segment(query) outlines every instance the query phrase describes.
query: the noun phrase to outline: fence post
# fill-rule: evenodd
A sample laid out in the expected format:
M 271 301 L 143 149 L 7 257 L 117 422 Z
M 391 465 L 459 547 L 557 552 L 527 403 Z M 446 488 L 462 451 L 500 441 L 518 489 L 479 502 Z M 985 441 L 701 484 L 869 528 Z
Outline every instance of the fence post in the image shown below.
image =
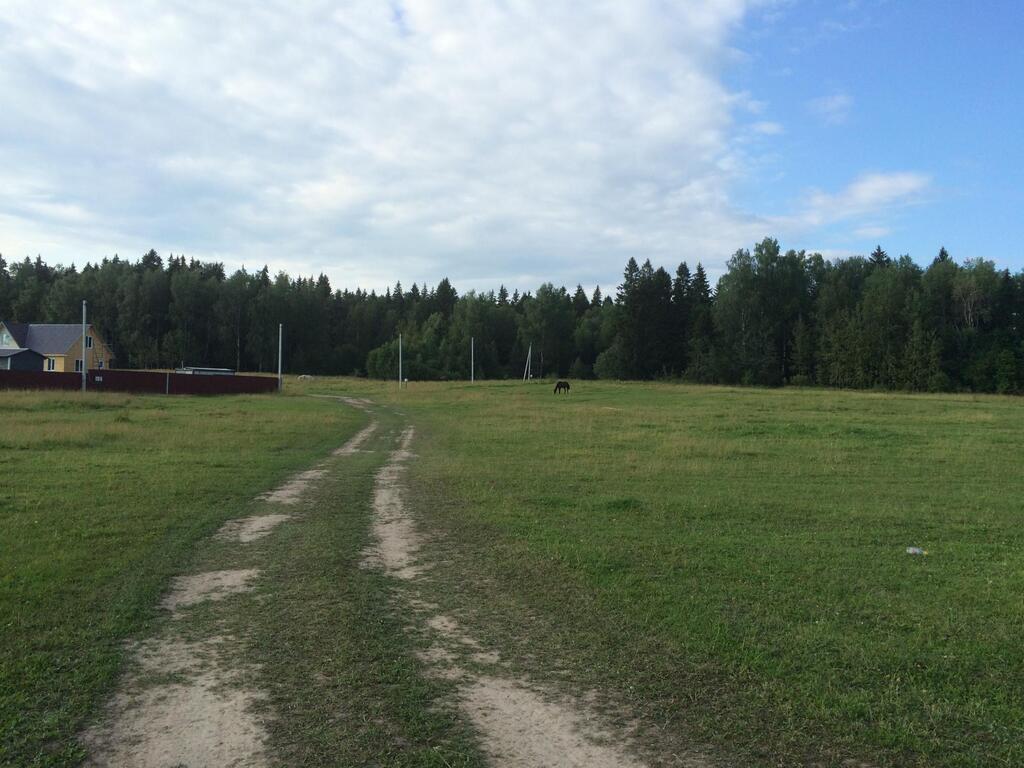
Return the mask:
M 83 393 L 87 390 L 87 361 L 86 350 L 87 328 L 87 319 L 86 312 L 87 302 L 83 299 L 82 304 L 81 347 L 82 364 L 81 377 L 81 389 Z
M 168 371 L 165 375 L 165 395 L 169 395 L 170 385 L 170 374 Z

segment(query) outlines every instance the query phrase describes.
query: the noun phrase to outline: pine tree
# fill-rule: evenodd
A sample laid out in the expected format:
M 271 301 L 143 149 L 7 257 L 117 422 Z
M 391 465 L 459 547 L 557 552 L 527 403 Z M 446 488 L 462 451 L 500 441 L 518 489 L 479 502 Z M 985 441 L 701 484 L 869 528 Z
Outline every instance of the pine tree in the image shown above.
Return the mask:
M 396 321 L 400 322 L 405 319 L 407 307 L 407 300 L 400 281 L 396 281 L 392 294 L 391 304 L 394 308 L 394 316 Z
M 683 260 L 677 268 L 675 277 L 673 281 L 673 301 L 677 304 L 681 305 L 685 303 L 690 291 L 692 279 L 687 263 Z
M 625 304 L 629 296 L 635 294 L 639 280 L 639 274 L 640 270 L 635 258 L 630 257 L 625 268 L 623 283 L 619 286 L 617 298 L 621 302 Z
M 586 312 L 590 305 L 589 301 L 581 285 L 578 284 L 572 299 L 573 308 L 577 319 L 581 318 Z
M 891 263 L 891 259 L 879 244 L 870 256 L 869 260 L 873 267 L 878 268 L 887 266 Z
M 692 288 L 692 279 L 688 266 L 685 261 L 678 266 L 672 286 L 673 335 L 672 354 L 672 370 L 678 375 L 682 375 L 687 367 L 690 340 L 691 310 L 690 292 Z
M 641 271 L 635 259 L 630 256 L 623 274 L 623 282 L 617 290 L 618 324 L 616 343 L 617 352 L 614 378 L 632 378 L 636 377 L 640 335 L 639 320 L 639 306 L 641 299 Z M 610 370 L 605 365 L 604 370 Z
M 451 318 L 458 296 L 447 277 L 440 281 L 434 294 L 438 309 L 442 316 L 447 319 Z
M 699 261 L 691 285 L 690 296 L 691 294 L 693 304 L 710 304 L 711 298 L 711 291 L 709 282 L 702 264 Z
M 143 270 L 161 270 L 163 265 L 160 257 L 155 250 L 152 249 L 142 256 L 139 265 Z
M 714 322 L 712 315 L 712 301 L 710 285 L 702 265 L 699 261 L 691 283 L 690 298 L 691 324 L 686 375 L 689 380 L 700 382 L 710 382 L 714 380 L 713 351 Z
M 675 369 L 674 362 L 675 354 L 675 318 L 672 300 L 672 278 L 664 268 L 660 267 L 649 277 L 649 283 L 645 288 L 641 317 L 643 346 L 643 358 L 639 373 L 645 377 L 663 377 L 671 374 Z

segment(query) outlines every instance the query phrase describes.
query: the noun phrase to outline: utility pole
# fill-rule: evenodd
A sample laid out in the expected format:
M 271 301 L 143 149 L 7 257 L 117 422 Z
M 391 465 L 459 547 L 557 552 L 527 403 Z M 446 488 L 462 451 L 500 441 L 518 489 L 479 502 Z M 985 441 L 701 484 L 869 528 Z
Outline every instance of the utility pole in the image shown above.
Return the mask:
M 82 336 L 81 345 L 82 359 L 81 382 L 81 389 L 83 393 L 87 390 L 87 359 L 86 355 L 87 323 L 87 302 L 83 298 L 82 305 Z
M 278 386 L 279 392 L 283 391 L 282 360 L 283 338 L 283 323 L 279 323 L 279 333 L 278 356 Z
M 402 348 L 402 335 L 400 332 L 399 337 L 399 349 L 398 372 L 398 379 L 399 389 L 403 388 L 402 387 L 403 379 L 403 371 Z
M 471 382 L 475 382 L 475 337 L 471 337 Z
M 524 369 L 523 381 L 527 381 L 528 375 L 530 372 L 532 353 L 532 342 L 529 346 L 527 360 Z

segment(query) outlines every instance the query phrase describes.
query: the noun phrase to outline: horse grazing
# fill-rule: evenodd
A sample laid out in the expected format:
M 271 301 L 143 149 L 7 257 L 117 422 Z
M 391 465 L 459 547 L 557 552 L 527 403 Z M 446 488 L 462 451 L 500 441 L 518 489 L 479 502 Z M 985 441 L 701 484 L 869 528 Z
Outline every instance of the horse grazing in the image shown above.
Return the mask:
M 564 391 L 567 395 L 570 390 L 570 385 L 568 381 L 562 380 L 557 381 L 554 389 L 554 393 L 557 394 Z

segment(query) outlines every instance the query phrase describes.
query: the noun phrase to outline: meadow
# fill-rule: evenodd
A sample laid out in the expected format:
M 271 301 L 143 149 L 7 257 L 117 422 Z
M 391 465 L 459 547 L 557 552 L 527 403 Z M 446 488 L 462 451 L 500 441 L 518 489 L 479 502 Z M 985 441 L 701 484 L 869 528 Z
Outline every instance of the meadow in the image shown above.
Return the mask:
M 852 758 L 876 765 L 977 766 L 1024 764 L 1024 660 L 1018 650 L 1024 630 L 1024 535 L 1022 531 L 1024 402 L 1015 398 L 575 382 L 571 396 L 552 396 L 550 383 L 414 384 L 399 393 L 394 385 L 362 385 L 368 396 L 398 404 L 420 427 L 413 499 L 426 524 L 441 536 L 448 590 L 459 595 L 467 614 L 485 617 L 476 631 L 515 648 L 534 673 L 607 692 L 643 715 L 649 744 L 713 747 L 732 765 L 837 764 Z M 909 555 L 907 547 L 921 547 L 927 555 Z
M 203 542 L 226 519 L 247 513 L 255 495 L 314 463 L 366 422 L 367 415 L 306 394 L 364 395 L 403 415 L 383 414 L 378 449 L 342 462 L 304 526 L 285 527 L 261 548 L 274 583 L 257 607 L 239 608 L 238 627 L 257 639 L 253 647 L 284 717 L 273 728 L 284 755 L 310 765 L 386 755 L 396 765 L 480 764 L 470 735 L 434 706 L 437 684 L 425 682 L 380 578 L 358 567 L 369 532 L 371 479 L 385 453 L 385 431 L 411 420 L 417 430 L 408 497 L 419 525 L 429 533 L 435 601 L 527 676 L 575 691 L 595 691 L 608 716 L 631 724 L 650 761 L 693 752 L 723 765 L 987 766 L 1024 764 L 1024 627 L 1022 531 L 1024 400 L 1006 397 L 574 382 L 569 396 L 553 396 L 549 382 L 413 383 L 407 388 L 355 379 L 289 380 L 285 397 L 173 398 L 4 392 L 0 397 L 3 494 L 0 511 L 0 765 L 73 765 L 81 756 L 74 730 L 101 705 L 124 660 L 125 641 L 148 634 L 169 577 L 204 554 Z
M 339 444 L 360 422 L 358 415 L 329 402 L 265 396 L 181 398 L 4 391 L 0 395 L 0 601 L 0 766 L 73 765 L 83 756 L 74 734 L 109 694 L 126 655 L 126 641 L 141 636 L 158 614 L 157 603 L 169 580 L 192 555 L 195 546 L 225 520 L 243 514 L 256 495 Z

